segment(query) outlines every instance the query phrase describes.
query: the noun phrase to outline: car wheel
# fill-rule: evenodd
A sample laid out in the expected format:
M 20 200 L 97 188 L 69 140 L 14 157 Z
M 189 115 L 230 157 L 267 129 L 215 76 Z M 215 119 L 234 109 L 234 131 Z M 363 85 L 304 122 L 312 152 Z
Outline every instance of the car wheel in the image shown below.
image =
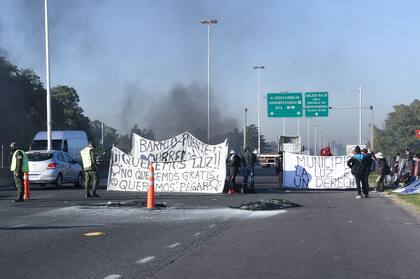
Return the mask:
M 75 186 L 79 188 L 83 186 L 84 178 L 82 173 L 80 172 L 78 176 L 76 183 L 75 181 Z
M 55 187 L 59 189 L 62 187 L 63 183 L 63 178 L 61 174 L 59 174 L 56 179 L 55 183 Z

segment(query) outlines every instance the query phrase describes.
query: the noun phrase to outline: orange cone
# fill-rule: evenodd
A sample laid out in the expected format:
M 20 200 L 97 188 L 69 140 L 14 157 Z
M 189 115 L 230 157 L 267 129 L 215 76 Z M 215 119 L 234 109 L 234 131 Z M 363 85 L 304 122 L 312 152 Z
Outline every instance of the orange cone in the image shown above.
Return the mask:
M 30 187 L 29 182 L 28 173 L 24 173 L 24 200 L 26 200 L 30 199 Z
M 154 169 L 153 164 L 154 163 L 150 162 L 149 167 L 149 184 L 147 196 L 147 208 L 149 209 L 153 209 L 155 206 L 155 202 L 154 183 Z

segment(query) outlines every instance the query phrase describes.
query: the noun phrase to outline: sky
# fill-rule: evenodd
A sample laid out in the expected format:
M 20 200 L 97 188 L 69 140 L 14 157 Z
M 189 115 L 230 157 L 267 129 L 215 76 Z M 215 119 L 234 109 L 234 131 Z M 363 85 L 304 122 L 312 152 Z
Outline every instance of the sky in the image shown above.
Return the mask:
M 418 1 L 346 1 L 324 0 L 295 1 L 279 0 L 74 0 L 49 0 L 51 86 L 62 84 L 74 87 L 80 95 L 82 109 L 92 119 L 98 119 L 115 128 L 121 133 L 127 133 L 134 124 L 147 128 L 158 124 L 150 119 L 159 117 L 172 101 L 170 93 L 184 87 L 192 91 L 184 98 L 193 98 L 206 110 L 207 103 L 207 27 L 199 23 L 201 19 L 217 19 L 219 23 L 211 26 L 211 69 L 212 107 L 217 108 L 212 117 L 219 117 L 217 123 L 228 122 L 234 126 L 243 127 L 244 107 L 251 109 L 248 115 L 248 124 L 257 122 L 257 91 L 257 73 L 252 66 L 265 65 L 260 75 L 261 131 L 268 140 L 275 140 L 282 132 L 282 118 L 267 118 L 266 93 L 285 92 L 329 91 L 329 105 L 335 107 L 358 107 L 358 87 L 363 86 L 363 106 L 374 106 L 374 124 L 381 129 L 393 105 L 410 103 L 420 96 L 420 38 L 418 30 L 420 22 Z M 12 63 L 24 68 L 32 68 L 45 82 L 44 33 L 43 0 L 0 0 L 0 55 L 6 56 Z M 345 144 L 356 144 L 358 137 L 358 112 L 354 110 L 330 110 L 328 118 L 312 118 L 310 122 L 310 137 L 312 146 L 314 125 L 329 139 Z M 371 111 L 363 111 L 363 142 L 370 139 L 369 126 L 371 119 Z M 297 135 L 297 119 L 286 119 L 285 133 L 289 135 Z M 302 118 L 299 131 L 305 144 L 307 140 L 307 121 Z M 220 124 L 213 123 L 212 129 L 219 129 Z M 170 123 L 171 119 L 158 119 Z M 201 116 L 207 120 L 205 111 Z

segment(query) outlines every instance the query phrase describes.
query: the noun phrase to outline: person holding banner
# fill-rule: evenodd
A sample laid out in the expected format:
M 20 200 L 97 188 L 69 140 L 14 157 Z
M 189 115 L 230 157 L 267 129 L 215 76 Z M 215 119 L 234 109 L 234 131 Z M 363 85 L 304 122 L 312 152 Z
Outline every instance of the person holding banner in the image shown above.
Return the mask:
M 356 185 L 357 189 L 357 194 L 356 198 L 358 199 L 362 198 L 362 190 L 363 190 L 364 197 L 367 198 L 369 197 L 369 186 L 364 179 L 369 168 L 369 161 L 365 154 L 362 154 L 359 146 L 356 146 L 353 152 L 354 156 L 350 158 L 347 162 L 348 167 L 351 169 L 351 172 L 355 178 Z M 361 190 L 361 183 L 363 188 Z
M 229 169 L 230 173 L 229 182 L 229 189 L 228 194 L 232 194 L 236 193 L 236 177 L 239 172 L 239 170 L 241 162 L 240 157 L 236 154 L 234 150 L 231 150 L 230 152 L 230 156 L 228 160 Z

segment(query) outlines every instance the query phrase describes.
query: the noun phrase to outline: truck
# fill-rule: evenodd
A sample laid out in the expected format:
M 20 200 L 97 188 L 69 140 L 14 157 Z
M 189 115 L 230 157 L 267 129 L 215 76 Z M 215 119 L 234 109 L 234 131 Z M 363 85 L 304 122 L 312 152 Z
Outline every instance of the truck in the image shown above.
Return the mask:
M 279 138 L 278 147 L 278 151 L 280 152 L 295 153 L 300 154 L 302 153 L 302 149 L 301 140 L 300 136 L 280 136 Z
M 88 145 L 88 139 L 87 134 L 83 131 L 52 131 L 51 134 L 52 143 L 51 144 L 51 149 L 66 152 L 73 157 L 76 161 L 81 162 L 81 158 L 80 151 Z M 34 137 L 29 150 L 47 150 L 47 131 L 39 131 Z

